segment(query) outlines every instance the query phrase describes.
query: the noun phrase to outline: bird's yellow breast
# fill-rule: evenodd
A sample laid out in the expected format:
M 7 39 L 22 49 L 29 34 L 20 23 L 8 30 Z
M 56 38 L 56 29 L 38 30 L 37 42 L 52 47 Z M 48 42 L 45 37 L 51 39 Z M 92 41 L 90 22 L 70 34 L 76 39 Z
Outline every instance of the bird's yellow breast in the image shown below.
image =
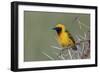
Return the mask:
M 63 46 L 61 47 L 65 47 L 72 46 L 74 44 L 70 38 L 68 34 L 69 33 L 63 32 L 58 36 L 58 42 Z

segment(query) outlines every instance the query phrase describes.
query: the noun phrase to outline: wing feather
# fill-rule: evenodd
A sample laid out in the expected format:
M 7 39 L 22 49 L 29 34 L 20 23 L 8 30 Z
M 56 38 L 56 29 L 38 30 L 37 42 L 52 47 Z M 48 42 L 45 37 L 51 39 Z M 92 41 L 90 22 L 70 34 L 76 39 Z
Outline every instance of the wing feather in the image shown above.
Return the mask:
M 70 34 L 68 30 L 64 31 L 67 32 L 69 36 L 69 38 L 73 41 L 71 42 L 75 43 L 75 41 L 71 34 Z

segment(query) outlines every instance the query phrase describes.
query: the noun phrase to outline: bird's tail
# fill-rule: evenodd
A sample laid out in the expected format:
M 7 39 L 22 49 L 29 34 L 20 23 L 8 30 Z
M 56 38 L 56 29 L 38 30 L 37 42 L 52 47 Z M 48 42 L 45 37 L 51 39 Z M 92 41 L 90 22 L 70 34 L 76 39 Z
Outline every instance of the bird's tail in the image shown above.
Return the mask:
M 71 48 L 76 51 L 78 49 L 76 48 L 78 47 L 74 46 Z

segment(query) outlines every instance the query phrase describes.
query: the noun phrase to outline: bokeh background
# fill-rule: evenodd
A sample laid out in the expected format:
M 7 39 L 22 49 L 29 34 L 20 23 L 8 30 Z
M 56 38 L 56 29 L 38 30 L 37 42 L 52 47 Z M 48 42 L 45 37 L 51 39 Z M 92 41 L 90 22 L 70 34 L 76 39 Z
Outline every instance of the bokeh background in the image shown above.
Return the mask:
M 59 47 L 59 45 L 57 41 L 56 40 L 56 32 L 51 29 L 57 25 L 55 24 L 59 24 L 60 23 L 65 25 L 67 30 L 70 32 L 75 40 L 76 41 L 77 41 L 77 37 L 75 36 L 79 35 L 84 36 L 84 32 L 88 32 L 90 30 L 89 26 L 90 28 L 90 16 L 89 14 L 73 13 L 67 13 L 51 12 L 45 12 L 29 11 L 24 11 L 24 61 L 45 61 L 54 59 L 55 60 L 61 60 L 57 58 L 57 53 L 61 52 L 60 51 L 50 46 L 55 46 Z M 82 26 L 80 26 L 78 20 L 82 23 Z

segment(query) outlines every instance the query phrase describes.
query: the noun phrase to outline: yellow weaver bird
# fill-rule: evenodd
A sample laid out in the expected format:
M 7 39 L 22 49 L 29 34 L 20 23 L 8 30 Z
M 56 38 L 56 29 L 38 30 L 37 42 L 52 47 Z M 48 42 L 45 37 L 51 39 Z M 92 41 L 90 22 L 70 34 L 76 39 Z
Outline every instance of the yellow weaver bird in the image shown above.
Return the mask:
M 57 38 L 58 42 L 62 47 L 66 49 L 66 48 L 71 47 L 73 50 L 77 50 L 77 47 L 75 45 L 75 40 L 74 39 L 68 31 L 66 30 L 64 25 L 62 24 L 57 24 L 55 28 L 52 29 L 55 30 L 56 30 L 57 34 Z

